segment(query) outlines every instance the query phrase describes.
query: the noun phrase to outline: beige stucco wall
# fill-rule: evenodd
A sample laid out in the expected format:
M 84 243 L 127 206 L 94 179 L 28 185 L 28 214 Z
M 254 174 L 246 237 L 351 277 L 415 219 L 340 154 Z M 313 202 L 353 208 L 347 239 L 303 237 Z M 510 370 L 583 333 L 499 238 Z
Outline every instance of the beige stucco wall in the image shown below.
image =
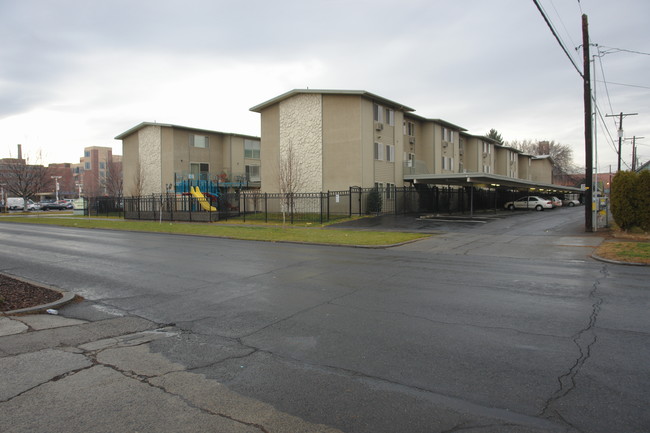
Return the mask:
M 280 124 L 280 159 L 279 164 L 286 164 L 289 148 L 293 151 L 294 163 L 299 170 L 299 183 L 296 191 L 303 192 L 317 192 L 323 190 L 323 150 L 322 97 L 318 94 L 299 94 L 280 102 L 280 114 L 279 118 Z
M 162 191 L 161 174 L 161 127 L 149 125 L 143 128 L 138 131 L 139 152 L 140 172 L 142 189 L 141 194 L 146 195 L 159 193 Z
M 532 159 L 530 169 L 531 180 L 536 182 L 548 184 L 552 184 L 552 172 L 553 166 L 549 159 Z
M 351 186 L 362 186 L 363 166 L 369 162 L 364 160 L 364 156 L 368 153 L 368 143 L 363 143 L 361 126 L 362 118 L 362 101 L 360 97 L 351 95 L 323 95 L 323 190 L 336 191 L 347 189 Z
M 518 178 L 526 180 L 531 180 L 530 173 L 531 157 L 527 155 L 518 154 Z
M 261 190 L 264 192 L 274 193 L 279 191 L 278 175 L 279 155 L 280 129 L 280 116 L 279 103 L 262 110 L 261 115 Z

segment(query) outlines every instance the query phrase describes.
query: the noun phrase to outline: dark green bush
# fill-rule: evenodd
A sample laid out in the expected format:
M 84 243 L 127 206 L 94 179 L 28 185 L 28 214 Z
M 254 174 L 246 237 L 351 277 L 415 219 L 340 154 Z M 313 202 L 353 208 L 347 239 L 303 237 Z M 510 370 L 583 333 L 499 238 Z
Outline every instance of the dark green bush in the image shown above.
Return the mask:
M 650 229 L 650 172 L 643 172 L 640 174 L 633 172 L 626 171 L 617 173 L 613 179 L 611 187 L 611 210 L 614 219 L 621 229 L 628 230 L 634 227 L 639 227 L 646 231 Z
M 637 174 L 637 198 L 639 202 L 638 212 L 639 226 L 646 232 L 650 231 L 650 171 L 644 170 Z
M 376 188 L 370 192 L 367 197 L 366 208 L 366 213 L 380 213 L 382 209 L 382 193 Z

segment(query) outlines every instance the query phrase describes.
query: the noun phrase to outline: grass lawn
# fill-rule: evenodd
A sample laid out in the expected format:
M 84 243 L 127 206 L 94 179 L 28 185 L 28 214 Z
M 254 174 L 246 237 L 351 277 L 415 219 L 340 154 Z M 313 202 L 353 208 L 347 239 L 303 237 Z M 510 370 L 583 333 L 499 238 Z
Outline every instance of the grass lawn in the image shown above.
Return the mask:
M 598 256 L 608 259 L 626 262 L 643 263 L 650 265 L 650 242 L 646 241 L 607 241 L 602 243 L 596 252 Z
M 319 225 L 315 227 L 285 227 L 274 225 L 233 225 L 221 223 L 191 223 L 143 221 L 126 220 L 114 218 L 93 218 L 65 216 L 52 216 L 34 217 L 12 216 L 0 218 L 0 222 L 8 222 L 38 224 L 47 224 L 70 227 L 166 233 L 221 237 L 246 240 L 270 241 L 275 242 L 284 241 L 321 244 L 344 245 L 381 246 L 396 244 L 424 238 L 431 235 L 414 233 L 369 231 L 339 230 L 334 229 L 326 230 Z

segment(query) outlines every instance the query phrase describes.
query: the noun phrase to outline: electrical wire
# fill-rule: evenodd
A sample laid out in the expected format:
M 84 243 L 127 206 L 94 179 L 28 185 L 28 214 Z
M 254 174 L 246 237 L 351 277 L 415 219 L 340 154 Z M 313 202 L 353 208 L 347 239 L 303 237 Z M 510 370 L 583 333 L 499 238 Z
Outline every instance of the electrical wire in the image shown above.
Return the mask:
M 540 13 L 551 31 L 556 40 L 578 73 L 583 79 L 585 78 L 583 73 L 580 69 L 567 49 L 564 43 L 553 26 L 546 13 L 538 1 L 539 0 L 532 0 Z

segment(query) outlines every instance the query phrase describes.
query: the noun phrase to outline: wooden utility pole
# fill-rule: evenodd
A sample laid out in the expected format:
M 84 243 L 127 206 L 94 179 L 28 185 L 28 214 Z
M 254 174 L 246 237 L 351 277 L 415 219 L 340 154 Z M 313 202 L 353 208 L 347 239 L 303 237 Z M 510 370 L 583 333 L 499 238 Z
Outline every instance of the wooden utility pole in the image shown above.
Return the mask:
M 618 147 L 618 166 L 617 171 L 621 171 L 622 149 L 622 144 L 624 132 L 623 131 L 623 117 L 630 115 L 636 115 L 639 113 L 625 113 L 621 112 L 618 116 L 619 116 L 619 125 L 618 134 L 619 138 Z M 606 115 L 606 117 L 615 117 L 618 115 Z
M 586 165 L 585 178 L 585 232 L 593 232 L 593 220 L 592 216 L 593 200 L 593 156 L 592 117 L 591 92 L 590 66 L 589 47 L 588 20 L 587 15 L 583 13 L 582 18 L 583 52 L 583 61 L 584 67 L 583 71 L 584 95 L 584 120 L 585 124 L 584 128 L 585 140 L 585 167 Z

